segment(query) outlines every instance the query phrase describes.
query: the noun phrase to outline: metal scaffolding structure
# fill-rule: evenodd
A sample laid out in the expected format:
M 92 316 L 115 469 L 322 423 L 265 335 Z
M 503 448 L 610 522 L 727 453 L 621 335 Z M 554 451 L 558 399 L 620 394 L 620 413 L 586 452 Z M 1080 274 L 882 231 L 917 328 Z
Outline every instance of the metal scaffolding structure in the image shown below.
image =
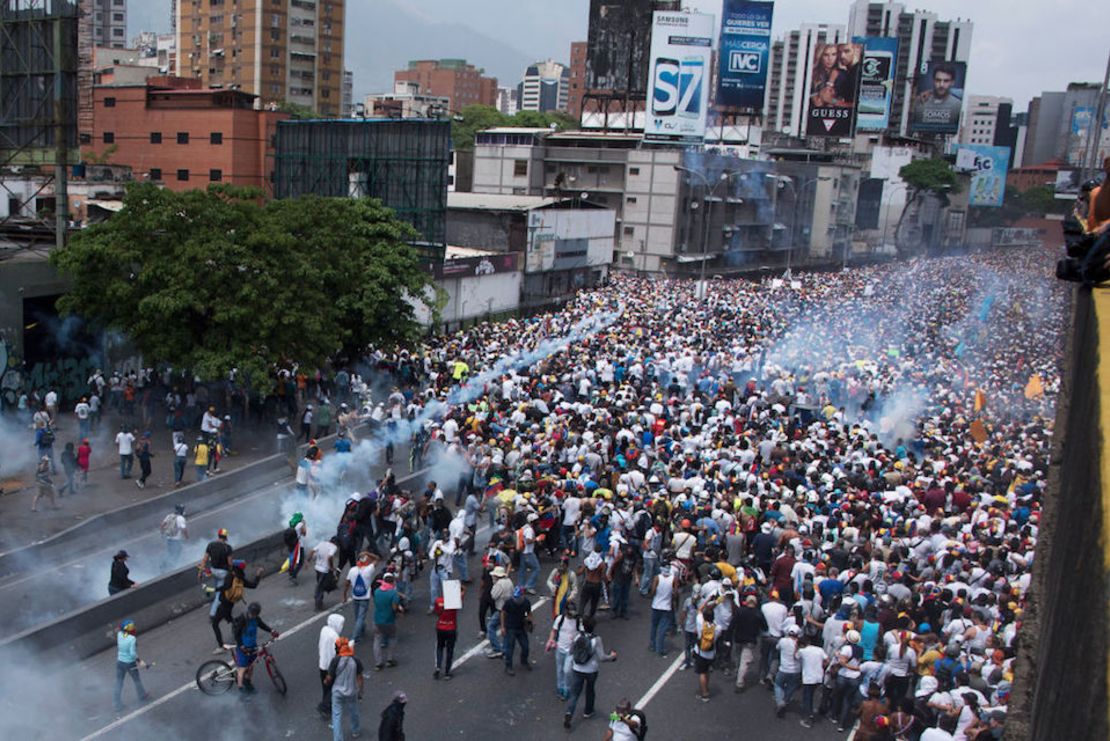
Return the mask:
M 0 171 L 8 175 L 36 176 L 37 189 L 29 195 L 15 193 L 0 180 L 0 184 L 17 214 L 0 220 L 0 234 L 33 247 L 49 240 L 58 246 L 64 245 L 67 223 L 66 168 L 77 160 L 77 93 L 79 8 L 76 0 L 0 0 Z M 55 203 L 52 218 L 21 218 L 28 204 L 52 190 Z
M 311 194 L 329 197 L 371 197 L 379 199 L 420 233 L 414 244 L 427 259 L 442 261 L 445 249 L 446 227 L 447 182 L 451 143 L 449 122 L 438 120 L 380 120 L 336 119 L 336 120 L 281 121 L 277 128 L 273 191 L 276 198 L 292 198 Z

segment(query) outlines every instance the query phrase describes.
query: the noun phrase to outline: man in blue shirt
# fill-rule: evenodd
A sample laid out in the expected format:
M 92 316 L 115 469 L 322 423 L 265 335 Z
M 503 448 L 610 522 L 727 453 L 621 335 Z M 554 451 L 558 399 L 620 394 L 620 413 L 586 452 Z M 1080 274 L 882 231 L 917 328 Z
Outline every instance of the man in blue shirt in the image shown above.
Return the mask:
M 273 638 L 277 638 L 279 633 L 266 624 L 260 617 L 261 607 L 259 603 L 253 601 L 248 607 L 247 612 L 236 617 L 233 622 L 233 630 L 236 641 L 235 655 L 237 670 L 237 685 L 245 700 L 247 693 L 253 692 L 254 688 L 250 681 L 252 666 L 258 649 L 257 634 L 259 628 L 270 633 Z

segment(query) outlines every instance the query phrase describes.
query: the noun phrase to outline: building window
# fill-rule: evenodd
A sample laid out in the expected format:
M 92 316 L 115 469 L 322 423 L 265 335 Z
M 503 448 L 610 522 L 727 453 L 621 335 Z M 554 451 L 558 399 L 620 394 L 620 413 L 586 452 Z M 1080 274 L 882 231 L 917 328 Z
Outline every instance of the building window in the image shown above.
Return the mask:
M 222 169 L 211 169 L 209 174 L 209 178 L 211 182 L 218 182 L 222 181 Z
M 177 181 L 189 181 L 189 169 L 177 169 Z
M 222 145 L 223 142 L 222 137 L 222 132 L 212 132 L 210 135 L 210 144 L 215 145 Z
M 150 144 L 162 144 L 162 132 L 150 132 Z
M 636 167 L 630 167 L 629 170 L 629 175 L 632 176 L 639 175 L 640 173 L 640 168 Z
M 633 196 L 629 196 L 625 201 L 629 204 L 633 204 L 637 203 L 637 198 Z
M 281 54 L 280 53 L 280 49 L 275 47 L 270 47 L 270 57 L 273 59 L 280 58 Z
M 528 172 L 528 161 L 519 159 L 514 161 L 514 176 L 527 176 Z
M 177 132 L 177 144 L 189 144 L 189 132 Z
M 116 97 L 104 97 L 104 107 L 108 108 L 109 107 L 116 107 Z
M 92 135 L 88 133 L 81 133 L 79 136 L 79 141 L 81 145 L 91 144 L 92 140 Z
M 280 41 L 281 37 L 281 33 L 280 29 L 271 29 L 270 36 L 272 41 Z
M 625 226 L 623 229 L 623 234 L 627 236 L 634 235 L 635 231 L 634 232 L 634 227 L 630 226 Z
M 108 144 L 114 143 L 114 132 L 104 132 L 102 136 L 103 143 Z
M 162 181 L 162 172 L 160 168 L 151 168 L 149 172 L 149 179 L 152 181 Z

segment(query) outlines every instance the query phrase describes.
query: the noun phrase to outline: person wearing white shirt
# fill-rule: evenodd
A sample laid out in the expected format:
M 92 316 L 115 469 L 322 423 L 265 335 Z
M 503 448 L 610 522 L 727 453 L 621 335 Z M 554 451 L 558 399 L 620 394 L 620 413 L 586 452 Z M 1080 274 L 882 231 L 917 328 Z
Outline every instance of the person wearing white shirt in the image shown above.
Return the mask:
M 536 533 L 533 525 L 539 519 L 535 511 L 527 514 L 526 523 L 522 532 L 523 549 L 521 553 L 521 584 L 528 594 L 535 594 L 535 586 L 538 579 L 540 568 L 539 562 L 535 552 Z
M 816 636 L 805 639 L 805 644 L 798 651 L 798 660 L 801 666 L 802 704 L 803 717 L 801 724 L 807 728 L 812 726 L 816 718 L 814 707 L 814 699 L 817 689 L 822 686 L 825 674 L 825 669 L 828 663 L 824 650 L 818 645 Z
M 792 625 L 787 628 L 783 637 L 778 640 L 776 646 L 779 656 L 779 668 L 775 675 L 774 686 L 774 695 L 777 717 L 784 717 L 786 708 L 801 683 L 801 664 L 799 658 L 799 638 L 801 631 L 797 625 Z
M 134 434 L 121 425 L 119 433 L 116 434 L 115 440 L 120 458 L 120 475 L 121 479 L 129 479 L 134 462 L 133 445 L 135 438 Z

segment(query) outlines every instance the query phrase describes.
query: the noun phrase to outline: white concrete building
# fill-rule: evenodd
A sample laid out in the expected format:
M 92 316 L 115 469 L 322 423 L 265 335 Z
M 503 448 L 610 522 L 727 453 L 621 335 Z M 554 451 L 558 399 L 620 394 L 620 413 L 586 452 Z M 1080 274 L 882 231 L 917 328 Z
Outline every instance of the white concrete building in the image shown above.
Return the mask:
M 791 31 L 785 38 L 773 42 L 770 59 L 770 70 L 768 75 L 765 127 L 795 136 L 804 135 L 804 124 L 808 110 L 810 80 L 818 46 L 827 43 L 842 43 L 850 40 L 845 26 L 834 24 L 804 24 L 797 30 Z
M 527 69 L 522 81 L 518 86 L 519 109 L 523 111 L 567 111 L 570 79 L 570 71 L 568 66 L 551 60 L 547 60 L 530 65 Z
M 963 123 L 961 127 L 959 139 L 961 144 L 971 144 L 994 145 L 1000 105 L 1005 104 L 1012 104 L 1012 99 L 1004 97 L 972 95 L 966 98 L 963 109 Z

